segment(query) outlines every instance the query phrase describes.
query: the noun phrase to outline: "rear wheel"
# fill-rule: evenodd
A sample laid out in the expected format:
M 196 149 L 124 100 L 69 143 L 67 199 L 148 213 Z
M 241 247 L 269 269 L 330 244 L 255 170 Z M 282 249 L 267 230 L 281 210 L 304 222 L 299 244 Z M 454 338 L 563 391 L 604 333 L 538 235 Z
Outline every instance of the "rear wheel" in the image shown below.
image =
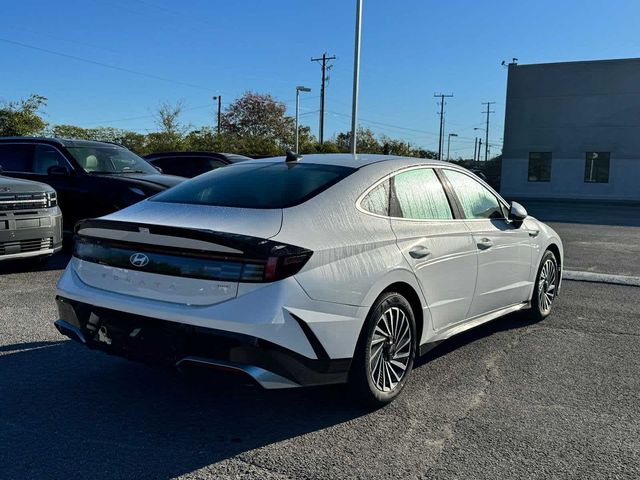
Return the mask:
M 556 299 L 560 279 L 557 261 L 554 254 L 550 251 L 546 251 L 542 258 L 539 268 L 534 289 L 532 300 L 532 312 L 535 320 L 541 320 L 548 316 L 551 312 L 554 300 Z
M 368 316 L 356 348 L 350 376 L 350 384 L 359 400 L 369 406 L 378 407 L 391 402 L 403 389 L 414 363 L 416 347 L 416 332 L 414 314 L 408 301 L 400 293 L 390 292 L 382 295 L 373 306 Z

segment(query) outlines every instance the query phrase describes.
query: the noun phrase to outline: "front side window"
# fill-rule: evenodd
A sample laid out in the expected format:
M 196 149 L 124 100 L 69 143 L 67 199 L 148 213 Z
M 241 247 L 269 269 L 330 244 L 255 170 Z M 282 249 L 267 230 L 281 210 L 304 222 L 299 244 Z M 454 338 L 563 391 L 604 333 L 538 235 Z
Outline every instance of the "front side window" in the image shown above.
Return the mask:
M 25 144 L 0 144 L 0 166 L 4 171 L 11 172 L 28 172 L 30 167 L 33 151 L 33 145 Z
M 32 172 L 38 174 L 47 175 L 49 167 L 58 166 L 67 166 L 67 162 L 60 152 L 55 148 L 49 145 L 36 145 L 35 148 L 33 157 Z
M 461 204 L 464 214 L 467 219 L 499 219 L 504 218 L 504 214 L 499 202 L 494 194 L 476 180 L 463 173 L 451 170 L 445 170 L 445 174 L 457 196 Z
M 114 145 L 106 145 L 86 146 L 68 146 L 67 149 L 83 169 L 87 173 L 113 174 L 132 173 L 158 174 L 158 172 L 153 166 L 132 152 L 124 148 Z
M 393 179 L 395 203 L 390 216 L 410 219 L 423 220 L 445 220 L 453 218 L 450 206 L 442 185 L 432 168 L 421 168 L 407 171 L 397 174 Z
M 195 204 L 228 207 L 266 209 L 287 208 L 304 202 L 317 195 L 354 172 L 355 168 L 341 166 L 305 163 L 287 163 L 283 161 L 278 163 L 250 162 L 242 162 L 223 168 L 216 169 L 156 195 L 151 201 L 172 203 Z
M 529 152 L 528 175 L 528 182 L 549 182 L 551 177 L 551 168 L 552 156 L 551 152 Z
M 379 215 L 388 216 L 389 214 L 389 180 L 385 180 L 370 191 L 362 200 L 360 204 L 361 208 L 367 212 Z
M 586 152 L 585 174 L 584 181 L 588 183 L 609 183 L 610 152 Z

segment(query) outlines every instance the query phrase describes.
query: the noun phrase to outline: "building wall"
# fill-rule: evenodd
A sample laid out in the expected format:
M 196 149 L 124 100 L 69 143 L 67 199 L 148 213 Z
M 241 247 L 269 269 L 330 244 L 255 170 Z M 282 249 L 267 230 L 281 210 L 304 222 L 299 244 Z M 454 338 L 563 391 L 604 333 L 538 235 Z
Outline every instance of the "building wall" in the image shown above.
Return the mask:
M 543 197 L 559 198 L 626 200 L 640 200 L 640 59 L 630 59 L 531 65 L 509 65 L 501 187 L 502 194 L 509 198 Z M 610 152 L 609 183 L 589 183 L 584 181 L 586 152 Z M 551 182 L 528 182 L 528 160 L 530 152 L 552 152 Z

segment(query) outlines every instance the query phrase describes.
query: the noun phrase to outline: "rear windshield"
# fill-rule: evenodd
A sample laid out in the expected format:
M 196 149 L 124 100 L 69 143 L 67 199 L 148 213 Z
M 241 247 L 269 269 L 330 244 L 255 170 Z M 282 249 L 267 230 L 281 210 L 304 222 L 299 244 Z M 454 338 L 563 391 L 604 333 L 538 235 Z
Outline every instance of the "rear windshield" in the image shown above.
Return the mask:
M 152 201 L 172 203 L 197 204 L 230 207 L 267 209 L 290 207 L 301 203 L 313 197 L 341 180 L 356 170 L 355 168 L 331 165 L 296 163 L 288 164 L 283 161 L 279 163 L 261 163 L 243 162 L 215 170 L 183 183 L 154 197 Z

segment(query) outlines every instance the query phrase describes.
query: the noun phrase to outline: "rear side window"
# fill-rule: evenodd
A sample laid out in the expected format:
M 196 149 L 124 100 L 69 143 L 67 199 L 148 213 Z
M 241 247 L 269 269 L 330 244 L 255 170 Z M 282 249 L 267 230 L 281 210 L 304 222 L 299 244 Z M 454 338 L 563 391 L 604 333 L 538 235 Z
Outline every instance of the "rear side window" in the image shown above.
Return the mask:
M 410 219 L 425 220 L 445 220 L 453 218 L 446 194 L 440 181 L 433 170 L 429 168 L 421 168 L 407 171 L 393 177 L 393 181 L 395 196 L 395 206 L 392 210 L 392 216 Z
M 378 215 L 389 216 L 389 180 L 385 180 L 370 191 L 362 200 L 360 204 L 361 208 L 367 212 Z
M 67 162 L 60 152 L 52 146 L 46 145 L 36 145 L 33 158 L 32 172 L 39 174 L 47 174 L 50 167 L 55 166 L 66 166 Z
M 497 219 L 504 218 L 503 212 L 499 202 L 494 194 L 477 181 L 466 174 L 451 170 L 446 170 L 445 174 L 452 186 L 460 202 L 466 218 L 471 219 L 476 219 L 493 218 Z
M 223 168 L 219 168 L 194 179 L 183 183 L 153 197 L 152 201 L 245 208 L 271 209 L 276 208 L 285 208 L 302 203 L 313 197 L 353 173 L 357 169 L 343 166 L 298 163 L 288 164 L 283 161 L 278 163 L 243 162 Z
M 26 172 L 30 171 L 33 149 L 33 145 L 25 144 L 0 144 L 0 165 L 2 169 L 8 172 Z

